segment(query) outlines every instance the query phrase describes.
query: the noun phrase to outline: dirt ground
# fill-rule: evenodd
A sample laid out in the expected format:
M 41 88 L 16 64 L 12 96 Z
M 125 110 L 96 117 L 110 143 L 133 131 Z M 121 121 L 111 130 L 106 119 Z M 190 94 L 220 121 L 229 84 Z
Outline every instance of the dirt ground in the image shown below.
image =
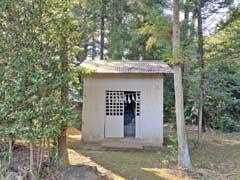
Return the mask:
M 188 135 L 190 147 L 190 151 L 192 162 L 194 169 L 190 172 L 184 172 L 176 167 L 177 162 L 176 159 L 177 157 L 176 144 L 173 143 L 176 138 L 176 133 L 169 133 L 169 141 L 168 145 L 159 150 L 149 151 L 116 151 L 102 149 L 99 144 L 86 144 L 81 141 L 81 134 L 77 131 L 73 130 L 68 133 L 69 157 L 71 165 L 87 164 L 88 165 L 97 166 L 98 170 L 110 179 L 119 180 L 194 180 L 240 180 L 240 133 L 223 134 L 223 133 L 212 131 L 203 134 L 200 139 L 199 143 L 197 143 L 197 135 L 191 131 Z M 12 163 L 16 169 L 20 166 L 24 166 L 27 167 L 29 162 L 28 155 L 29 150 L 24 144 L 19 143 L 14 150 L 14 157 Z M 41 179 L 48 180 L 58 180 L 62 179 L 63 170 L 56 168 L 51 169 L 46 167 L 46 175 Z

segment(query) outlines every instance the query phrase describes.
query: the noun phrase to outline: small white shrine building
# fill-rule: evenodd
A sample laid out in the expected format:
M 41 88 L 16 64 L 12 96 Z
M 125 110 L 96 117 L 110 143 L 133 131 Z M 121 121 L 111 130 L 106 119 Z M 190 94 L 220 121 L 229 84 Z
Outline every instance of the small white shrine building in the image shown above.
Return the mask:
M 158 60 L 128 61 L 86 60 L 79 65 L 84 69 L 89 70 L 90 73 L 85 73 L 84 78 L 83 101 L 82 134 L 82 140 L 88 142 L 94 142 L 103 140 L 107 138 L 133 138 L 145 144 L 153 146 L 161 146 L 163 142 L 163 81 L 164 73 L 173 73 L 173 70 L 165 63 Z

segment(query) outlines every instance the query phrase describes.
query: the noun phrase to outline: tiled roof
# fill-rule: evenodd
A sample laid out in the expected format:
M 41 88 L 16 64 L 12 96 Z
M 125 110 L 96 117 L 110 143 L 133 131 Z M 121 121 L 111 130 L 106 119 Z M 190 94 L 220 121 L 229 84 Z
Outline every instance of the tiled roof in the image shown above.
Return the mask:
M 82 67 L 92 71 L 95 73 L 173 73 L 173 70 L 165 63 L 163 61 L 157 60 L 132 61 L 126 60 L 115 61 L 105 60 L 85 60 L 79 65 Z

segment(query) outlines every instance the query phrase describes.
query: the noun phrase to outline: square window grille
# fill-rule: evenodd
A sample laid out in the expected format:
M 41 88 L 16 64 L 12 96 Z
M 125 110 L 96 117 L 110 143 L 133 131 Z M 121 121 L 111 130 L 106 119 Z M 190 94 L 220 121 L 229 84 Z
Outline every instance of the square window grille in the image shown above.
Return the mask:
M 109 116 L 123 116 L 124 102 L 124 92 L 122 91 L 106 91 L 106 106 L 105 104 L 106 111 L 106 115 Z
M 124 91 L 106 91 L 106 100 L 105 104 L 106 114 L 108 116 L 123 116 L 124 110 Z M 140 95 L 140 91 L 136 91 L 135 101 L 136 105 L 136 116 L 140 116 L 140 102 L 141 100 Z

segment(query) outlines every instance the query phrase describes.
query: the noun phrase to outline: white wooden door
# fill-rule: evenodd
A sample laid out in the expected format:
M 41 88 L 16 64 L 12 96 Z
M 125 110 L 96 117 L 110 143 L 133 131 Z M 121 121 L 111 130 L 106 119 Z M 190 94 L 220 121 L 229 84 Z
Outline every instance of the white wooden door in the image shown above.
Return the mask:
M 106 91 L 106 105 L 105 109 L 106 113 L 105 124 L 105 137 L 124 137 L 124 92 L 122 91 Z

